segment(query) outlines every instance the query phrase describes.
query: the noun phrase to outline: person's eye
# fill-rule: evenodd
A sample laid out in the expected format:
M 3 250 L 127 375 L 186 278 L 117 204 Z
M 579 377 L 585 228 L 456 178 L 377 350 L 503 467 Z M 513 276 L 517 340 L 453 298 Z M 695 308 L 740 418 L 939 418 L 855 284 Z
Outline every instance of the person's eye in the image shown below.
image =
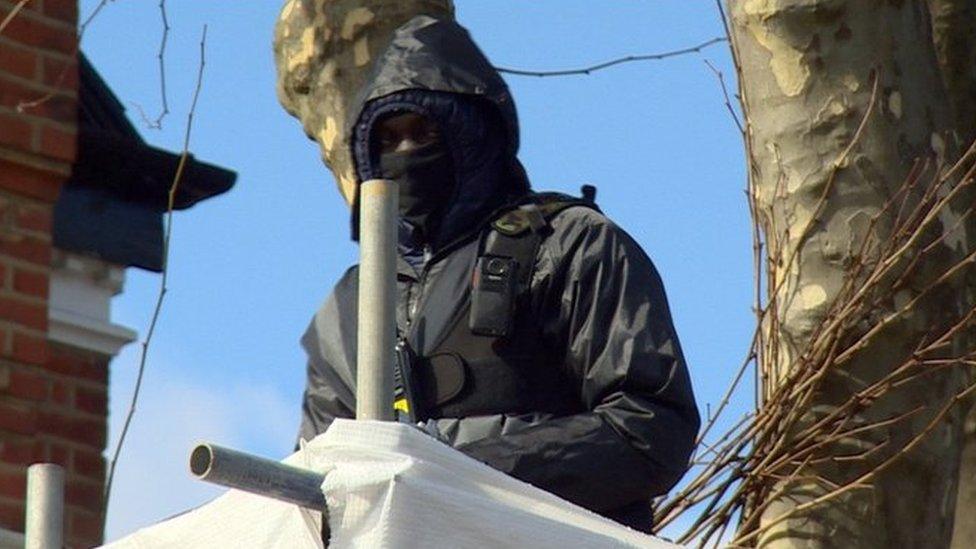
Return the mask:
M 438 141 L 441 137 L 439 130 L 435 127 L 431 127 L 426 129 L 422 136 L 422 141 L 425 143 L 432 143 Z
M 388 135 L 381 135 L 379 139 L 379 145 L 382 151 L 387 152 L 394 149 L 397 145 L 397 140 L 393 136 L 386 134 Z

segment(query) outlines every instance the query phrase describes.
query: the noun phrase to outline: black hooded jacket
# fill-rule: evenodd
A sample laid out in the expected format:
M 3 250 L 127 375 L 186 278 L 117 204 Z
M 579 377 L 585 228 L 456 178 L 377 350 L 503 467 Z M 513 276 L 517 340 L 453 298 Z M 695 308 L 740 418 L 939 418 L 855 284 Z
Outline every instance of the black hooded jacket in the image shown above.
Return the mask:
M 523 355 L 534 357 L 532 391 L 560 390 L 561 405 L 542 409 L 492 409 L 489 403 L 484 414 L 434 414 L 427 427 L 459 450 L 502 471 L 632 527 L 650 530 L 650 499 L 669 490 L 685 472 L 700 422 L 691 387 L 660 279 L 649 259 L 632 238 L 593 208 L 569 207 L 552 217 L 534 258 L 530 282 L 515 311 L 519 336 L 512 345 L 525 347 Z M 435 118 L 444 130 L 458 174 L 457 190 L 445 217 L 440 245 L 423 263 L 413 259 L 409 235 L 402 237 L 398 273 L 398 331 L 421 357 L 432 355 L 470 302 L 472 274 L 483 239 L 500 207 L 528 196 L 528 181 L 516 159 L 518 132 L 514 105 L 502 79 L 459 25 L 421 15 L 399 29 L 361 97 L 354 148 L 360 178 L 370 177 L 369 124 L 387 111 L 410 110 Z M 326 430 L 335 417 L 354 417 L 357 297 L 358 272 L 355 266 L 344 275 L 313 320 L 302 341 L 310 360 L 300 436 L 309 439 Z M 472 120 L 485 120 L 483 105 L 491 105 L 504 135 L 497 147 L 485 131 L 471 131 Z M 465 368 L 478 368 L 477 360 Z

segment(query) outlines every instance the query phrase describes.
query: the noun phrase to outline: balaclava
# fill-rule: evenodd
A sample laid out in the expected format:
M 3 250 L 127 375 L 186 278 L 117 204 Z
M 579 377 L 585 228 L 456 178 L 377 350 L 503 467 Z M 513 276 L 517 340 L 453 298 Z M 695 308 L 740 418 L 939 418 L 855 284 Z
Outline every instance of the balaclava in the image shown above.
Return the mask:
M 379 164 L 382 177 L 398 181 L 399 211 L 401 220 L 416 232 L 417 238 L 423 242 L 430 242 L 437 234 L 441 220 L 454 194 L 456 183 L 456 177 L 450 153 L 442 138 L 437 141 L 413 150 L 381 153 Z
M 373 100 L 365 106 L 356 124 L 353 153 L 360 182 L 376 178 L 392 178 L 400 183 L 400 222 L 399 241 L 401 252 L 411 263 L 417 264 L 423 248 L 439 249 L 477 227 L 491 211 L 527 190 L 528 185 L 506 136 L 505 129 L 497 110 L 490 102 L 475 96 L 423 90 L 406 90 Z M 383 118 L 410 111 L 432 120 L 440 129 L 441 141 L 406 153 L 381 153 L 373 137 L 373 130 Z

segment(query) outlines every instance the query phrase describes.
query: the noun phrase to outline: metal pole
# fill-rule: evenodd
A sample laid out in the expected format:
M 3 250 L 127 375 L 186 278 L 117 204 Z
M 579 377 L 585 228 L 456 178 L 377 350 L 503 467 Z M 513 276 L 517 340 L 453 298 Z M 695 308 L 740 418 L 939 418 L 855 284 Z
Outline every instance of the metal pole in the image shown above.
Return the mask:
M 321 486 L 324 481 L 324 475 L 264 458 L 211 444 L 203 443 L 194 448 L 190 458 L 190 469 L 193 475 L 201 480 L 287 502 L 317 511 L 326 512 L 326 504 Z
M 59 465 L 47 463 L 32 464 L 28 469 L 27 488 L 27 502 L 25 530 L 25 548 L 30 549 L 61 549 L 63 544 L 64 488 L 64 469 Z
M 377 420 L 393 420 L 393 373 L 395 338 L 396 290 L 396 257 L 398 198 L 396 182 L 376 179 L 364 182 L 360 188 L 360 262 L 359 266 L 356 419 Z

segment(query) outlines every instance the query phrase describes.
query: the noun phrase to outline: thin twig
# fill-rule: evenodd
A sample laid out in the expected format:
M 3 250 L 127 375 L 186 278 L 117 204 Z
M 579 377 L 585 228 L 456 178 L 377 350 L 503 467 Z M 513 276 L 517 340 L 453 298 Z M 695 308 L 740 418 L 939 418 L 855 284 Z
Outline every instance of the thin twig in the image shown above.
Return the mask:
M 879 465 L 873 468 L 853 481 L 823 495 L 792 508 L 779 516 L 753 531 L 736 539 L 735 543 L 742 543 L 752 539 L 776 525 L 796 515 L 837 497 L 848 491 L 864 485 L 916 446 L 941 422 L 957 403 L 976 391 L 976 384 L 971 386 L 953 396 L 923 429 L 917 434 L 897 453 L 891 456 Z
M 843 360 L 875 332 L 920 306 L 921 300 L 952 284 L 955 276 L 976 262 L 973 252 L 930 274 L 908 303 L 891 311 L 890 285 L 911 270 L 919 257 L 945 242 L 946 235 L 958 230 L 973 211 L 967 207 L 937 232 L 932 230 L 943 212 L 951 211 L 953 199 L 972 181 L 974 166 L 951 189 L 944 189 L 970 159 L 969 152 L 944 174 L 925 178 L 930 171 L 926 162 L 915 162 L 903 184 L 871 217 L 860 243 L 850 242 L 851 253 L 844 279 L 827 311 L 779 379 L 774 380 L 761 407 L 732 426 L 711 445 L 699 441 L 695 460 L 696 474 L 681 491 L 659 503 L 654 512 L 656 530 L 686 515 L 693 523 L 676 539 L 699 547 L 728 544 L 721 539 L 734 522 L 738 522 L 738 538 L 731 546 L 752 545 L 760 534 L 770 528 L 769 508 L 782 497 L 781 487 L 803 482 L 818 486 L 831 498 L 846 491 L 873 489 L 872 482 L 877 473 L 908 453 L 943 420 L 953 405 L 975 391 L 976 387 L 962 388 L 951 396 L 872 419 L 875 402 L 909 384 L 925 384 L 933 376 L 955 375 L 949 369 L 976 367 L 976 350 L 953 351 L 952 341 L 976 322 L 976 307 L 947 310 L 952 317 L 939 322 L 907 344 L 903 361 L 875 379 L 864 379 L 846 401 L 833 404 L 826 415 L 809 416 L 826 381 L 842 374 Z M 763 308 L 756 318 L 770 334 L 752 353 L 781 345 L 776 302 Z M 860 471 L 854 481 L 844 482 L 821 475 L 817 469 L 832 463 Z M 912 429 L 910 441 L 891 436 L 926 412 L 944 406 L 941 411 L 924 417 L 930 424 L 920 431 Z M 775 241 L 765 260 L 783 255 L 781 243 Z M 869 441 L 867 449 L 852 451 L 847 441 Z M 712 426 L 722 415 L 722 405 L 708 416 Z M 850 155 L 858 133 L 838 159 Z M 772 352 L 765 353 L 760 360 L 778 360 Z M 887 227 L 884 237 L 874 231 L 878 227 Z M 733 390 L 740 376 L 738 372 L 730 385 Z M 922 179 L 927 180 L 924 188 L 917 188 Z
M 27 100 L 19 102 L 16 107 L 17 112 L 21 113 L 39 106 L 50 100 L 58 94 L 72 65 L 69 63 L 65 63 L 53 85 L 53 90 L 43 95 L 32 100 Z M 69 57 L 73 58 L 77 58 L 80 48 L 81 42 L 88 27 L 108 3 L 115 0 L 101 0 L 92 11 L 81 23 L 78 28 L 78 31 L 73 51 Z
M 961 262 L 957 263 L 941 274 L 934 284 L 927 287 L 903 306 L 874 326 L 862 336 L 843 353 L 837 357 L 838 363 L 845 363 L 856 353 L 868 346 L 870 340 L 884 329 L 914 310 L 917 303 L 928 295 L 931 290 L 948 281 L 960 273 L 963 269 L 971 267 L 976 260 L 976 250 L 966 256 Z
M 756 328 L 749 349 L 749 353 L 745 360 L 742 362 L 718 405 L 714 414 L 710 416 L 706 424 L 697 438 L 696 444 L 701 444 L 714 426 L 718 418 L 722 413 L 730 401 L 733 394 L 738 387 L 741 380 L 748 368 L 748 366 L 754 362 L 756 357 L 754 349 L 758 338 L 759 327 Z
M 727 440 L 741 431 L 741 427 L 748 421 L 753 418 L 754 414 L 750 412 L 745 414 L 740 418 L 739 422 L 731 427 L 718 440 L 711 444 L 707 444 L 701 436 L 696 444 L 696 453 L 692 460 L 693 465 L 704 463 L 703 461 L 699 460 L 698 455 L 703 454 L 713 454 L 717 455 L 715 448 L 721 447 Z
M 137 103 L 132 103 L 135 108 L 139 111 L 140 117 L 148 129 L 162 130 L 162 121 L 170 113 L 168 104 L 165 63 L 164 59 L 170 27 L 168 21 L 165 4 L 165 0 L 160 0 L 158 5 L 161 16 L 161 20 L 163 31 L 160 45 L 157 56 L 160 84 L 160 91 L 162 106 L 161 112 L 154 120 L 150 120 L 142 106 Z
M 116 466 L 134 415 L 138 401 L 146 366 L 149 347 L 159 318 L 165 296 L 168 290 L 167 286 L 169 253 L 172 233 L 174 204 L 189 156 L 189 145 L 197 103 L 202 86 L 205 64 L 205 52 L 207 32 L 207 25 L 204 25 L 200 44 L 200 58 L 196 84 L 187 118 L 181 156 L 169 190 L 163 245 L 163 266 L 158 295 L 145 340 L 143 341 L 137 377 L 127 414 L 109 466 L 104 494 L 104 504 L 108 505 Z
M 753 153 L 752 140 L 752 125 L 746 105 L 746 95 L 743 83 L 741 64 L 736 44 L 721 0 L 715 0 L 716 10 L 719 15 L 735 73 L 738 92 L 736 95 L 742 115 L 741 122 L 736 116 L 736 122 L 741 131 L 744 151 L 747 161 L 747 174 L 746 197 L 752 222 L 752 248 L 755 278 L 754 289 L 754 302 L 753 306 L 758 334 L 755 350 L 756 358 L 759 367 L 755 368 L 753 374 L 754 406 L 758 409 L 763 402 L 762 387 L 766 385 L 765 374 L 762 368 L 764 347 L 764 338 L 761 327 L 766 314 L 762 301 L 763 278 L 762 273 L 762 255 L 764 248 L 768 251 L 768 245 L 764 245 L 763 237 L 759 225 L 759 210 L 757 199 L 755 176 L 760 172 Z M 719 78 L 723 88 L 723 93 L 728 97 L 724 85 L 724 79 Z
M 13 8 L 5 17 L 0 23 L 0 35 L 5 30 L 8 25 L 18 14 L 22 9 L 30 0 L 20 0 Z
M 708 67 L 714 73 L 718 80 L 724 97 L 724 103 L 726 107 L 737 127 L 740 133 L 744 138 L 745 134 L 745 130 L 740 120 L 731 103 L 723 73 L 718 69 L 707 59 L 703 59 L 704 62 Z
M 638 55 L 631 55 L 600 63 L 585 68 L 561 70 L 533 71 L 501 67 L 495 67 L 497 71 L 501 73 L 522 76 L 547 77 L 562 76 L 585 75 L 618 65 L 626 63 L 664 59 L 694 53 L 699 53 L 704 49 L 715 44 L 727 41 L 726 37 L 717 37 L 692 47 L 661 53 Z

